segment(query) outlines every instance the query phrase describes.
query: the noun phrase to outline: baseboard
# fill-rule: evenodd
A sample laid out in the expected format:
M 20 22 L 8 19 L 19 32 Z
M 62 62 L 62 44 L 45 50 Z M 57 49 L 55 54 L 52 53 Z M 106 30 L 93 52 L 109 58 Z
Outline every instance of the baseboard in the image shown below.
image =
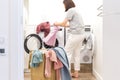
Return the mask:
M 103 79 L 99 73 L 94 69 L 93 70 L 93 74 L 96 78 L 96 80 L 103 80 Z

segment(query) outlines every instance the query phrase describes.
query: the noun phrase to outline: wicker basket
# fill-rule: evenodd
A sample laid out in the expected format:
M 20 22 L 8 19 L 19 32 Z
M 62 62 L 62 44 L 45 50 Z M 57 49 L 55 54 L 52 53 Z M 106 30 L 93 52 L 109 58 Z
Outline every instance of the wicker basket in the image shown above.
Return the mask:
M 39 67 L 35 68 L 31 68 L 30 66 L 31 74 L 31 80 L 55 80 L 55 71 L 53 66 L 53 62 L 51 65 L 51 69 L 52 67 L 51 72 L 51 77 L 50 78 L 46 78 L 44 75 L 45 71 L 45 54 L 43 54 L 43 61 L 44 62 L 40 63 Z M 30 60 L 31 60 L 31 53 L 30 55 Z M 29 62 L 30 62 L 30 61 L 29 61 Z

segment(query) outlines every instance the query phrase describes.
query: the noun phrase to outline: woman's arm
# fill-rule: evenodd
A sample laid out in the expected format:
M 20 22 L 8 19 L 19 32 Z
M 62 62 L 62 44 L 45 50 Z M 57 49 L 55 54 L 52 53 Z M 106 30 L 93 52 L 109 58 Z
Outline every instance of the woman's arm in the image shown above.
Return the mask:
M 68 27 L 69 25 L 68 26 L 68 21 L 69 20 L 65 19 L 61 22 L 55 22 L 54 24 L 55 26 Z

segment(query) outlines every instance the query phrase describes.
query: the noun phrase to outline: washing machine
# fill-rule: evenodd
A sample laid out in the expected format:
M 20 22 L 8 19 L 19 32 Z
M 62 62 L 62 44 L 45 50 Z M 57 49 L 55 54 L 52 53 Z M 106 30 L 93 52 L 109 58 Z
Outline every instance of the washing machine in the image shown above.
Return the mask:
M 58 45 L 59 47 L 63 47 L 64 49 L 65 41 L 65 33 L 64 35 L 65 31 L 65 28 L 64 27 L 60 27 L 60 29 L 57 33 L 56 36 L 57 42 L 58 40 Z M 49 28 L 52 30 L 53 28 L 54 27 Z
M 65 43 L 64 44 L 65 40 L 65 33 L 64 35 L 65 30 L 64 27 L 60 27 L 60 31 L 57 32 L 56 36 L 57 42 L 58 40 L 57 44 L 58 46 L 63 47 L 64 47 Z M 34 25 L 27 25 L 25 26 L 24 27 L 24 40 L 28 35 L 32 34 L 36 34 L 36 27 L 38 26 Z M 34 50 L 38 49 L 39 45 L 39 41 L 34 37 L 33 37 L 29 39 L 27 43 L 27 45 L 30 50 Z M 27 72 L 28 70 L 29 59 L 29 55 L 25 50 L 24 53 L 24 71 Z M 42 40 L 44 37 L 44 32 L 41 32 L 38 34 Z M 50 30 L 54 29 L 52 28 L 54 27 L 50 27 Z M 41 46 L 44 47 L 44 45 Z
M 35 30 L 36 26 L 32 25 L 24 25 L 24 41 L 26 37 L 31 34 L 35 34 L 37 32 Z M 27 43 L 28 48 L 31 50 L 33 50 L 38 49 L 37 44 L 38 44 L 36 38 L 33 37 L 30 39 L 29 40 Z M 29 68 L 28 63 L 29 65 L 29 55 L 24 49 L 24 71 L 26 72 L 30 71 L 27 69 Z
M 56 46 L 63 47 L 64 48 L 65 43 L 65 39 L 64 35 L 65 37 L 64 31 L 65 33 L 65 28 L 63 27 L 58 27 L 61 29 L 57 32 L 56 37 L 55 47 Z M 42 38 L 40 39 L 44 39 L 44 32 L 40 32 L 38 35 Z M 43 42 L 43 48 L 51 48 L 51 46 L 47 45 Z M 49 34 L 54 28 L 55 27 L 51 25 L 50 27 L 50 31 Z
M 36 26 L 34 25 L 27 25 L 25 26 L 24 27 L 24 40 L 28 35 L 32 34 L 36 34 L 36 30 L 35 32 L 36 28 Z M 36 38 L 33 37 L 29 39 L 28 44 L 27 44 L 29 49 L 32 50 L 34 50 L 38 48 L 38 42 Z
M 93 34 L 90 33 L 92 33 L 92 29 L 91 29 L 90 25 L 85 25 L 85 33 L 84 33 L 88 39 L 89 34 L 90 35 L 92 35 L 91 39 L 92 37 L 92 39 L 91 43 L 90 41 L 91 45 L 82 43 L 84 44 L 83 45 L 80 52 L 80 63 L 87 64 L 91 64 L 92 63 L 93 53 L 94 49 L 93 51 L 94 47 L 94 38 Z M 69 36 L 69 33 L 68 32 L 69 28 L 66 28 L 66 32 L 65 30 L 66 34 L 65 32 L 66 36 L 66 42 Z M 91 50 L 87 47 L 92 47 L 92 50 Z M 72 60 L 72 62 L 73 62 L 73 61 Z
M 83 46 L 83 47 L 80 52 L 80 63 L 87 64 L 91 64 L 92 62 L 92 54 L 91 56 L 92 53 L 93 52 L 85 47 L 87 46 Z
M 94 38 L 93 31 L 91 27 L 91 25 L 85 25 L 85 36 L 86 42 L 83 46 L 80 53 L 82 54 L 80 54 L 81 62 L 82 63 L 84 63 L 91 64 L 93 60 L 94 46 Z

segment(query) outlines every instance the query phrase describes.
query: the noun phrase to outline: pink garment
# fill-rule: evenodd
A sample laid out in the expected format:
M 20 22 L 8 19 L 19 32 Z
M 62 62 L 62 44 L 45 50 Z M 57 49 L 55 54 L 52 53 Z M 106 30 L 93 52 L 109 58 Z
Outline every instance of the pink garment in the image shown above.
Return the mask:
M 62 68 L 63 66 L 62 62 L 57 58 L 57 62 L 55 63 L 54 64 L 54 69 L 56 70 Z
M 55 63 L 54 64 L 54 68 L 56 71 L 56 80 L 60 80 L 61 77 L 60 70 L 63 66 L 62 62 L 57 58 L 57 62 Z
M 55 46 L 56 38 L 56 34 L 59 30 L 60 28 L 56 26 L 54 26 L 50 33 L 49 32 L 48 36 L 46 36 L 43 40 L 45 43 L 46 44 L 50 46 Z
M 52 62 L 57 62 L 57 59 L 56 54 L 53 50 L 49 50 L 45 52 L 45 58 L 46 56 L 45 65 L 45 76 L 47 77 L 51 77 L 51 62 L 54 61 Z
M 38 26 L 37 24 L 36 33 L 39 34 L 40 32 L 44 32 L 44 37 L 45 37 L 49 34 L 50 30 L 50 23 L 48 22 L 44 22 L 40 23 Z
M 54 50 L 51 49 L 45 52 L 46 61 L 45 59 L 45 77 L 51 77 L 51 62 L 54 62 L 54 68 L 56 71 L 56 80 L 60 80 L 61 75 L 60 74 L 60 70 L 63 66 L 62 62 L 56 57 L 56 54 Z

